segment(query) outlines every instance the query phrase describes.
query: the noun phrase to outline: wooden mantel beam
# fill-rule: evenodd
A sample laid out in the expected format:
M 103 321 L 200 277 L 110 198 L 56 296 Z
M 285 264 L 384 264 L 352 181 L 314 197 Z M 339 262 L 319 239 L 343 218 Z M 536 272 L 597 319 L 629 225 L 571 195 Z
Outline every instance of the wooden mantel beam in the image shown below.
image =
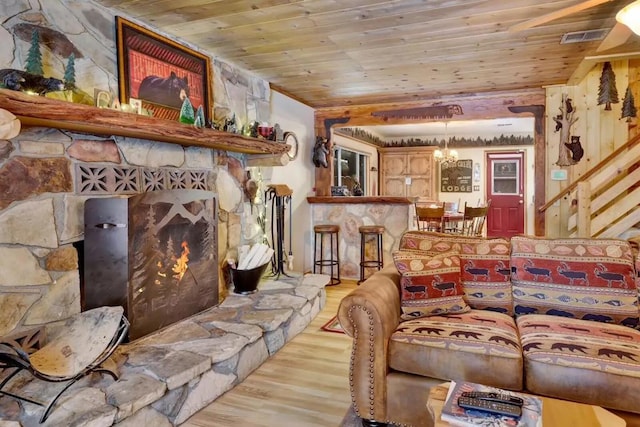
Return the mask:
M 121 136 L 173 143 L 185 146 L 195 146 L 251 154 L 271 154 L 278 158 L 289 150 L 289 146 L 283 143 L 264 140 L 215 130 L 208 128 L 199 128 L 177 122 L 108 109 L 101 109 L 96 107 L 51 99 L 0 88 L 0 108 L 10 111 L 25 125 L 48 127 L 93 134 Z

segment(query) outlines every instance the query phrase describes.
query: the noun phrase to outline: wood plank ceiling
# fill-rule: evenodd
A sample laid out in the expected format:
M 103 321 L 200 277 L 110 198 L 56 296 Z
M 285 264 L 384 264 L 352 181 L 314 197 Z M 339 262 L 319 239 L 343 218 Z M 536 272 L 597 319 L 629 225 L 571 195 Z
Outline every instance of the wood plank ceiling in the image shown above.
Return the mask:
M 389 102 L 413 101 L 450 95 L 534 88 L 556 84 L 565 84 L 586 56 L 608 55 L 640 51 L 640 37 L 633 35 L 625 45 L 602 53 L 595 53 L 600 41 L 560 45 L 563 33 L 614 27 L 616 12 L 631 1 L 612 1 L 524 31 L 508 32 L 509 27 L 534 17 L 580 3 L 575 0 L 235 0 L 95 0 L 96 2 L 177 38 L 188 42 L 211 55 L 237 65 L 269 81 L 273 87 L 315 108 Z

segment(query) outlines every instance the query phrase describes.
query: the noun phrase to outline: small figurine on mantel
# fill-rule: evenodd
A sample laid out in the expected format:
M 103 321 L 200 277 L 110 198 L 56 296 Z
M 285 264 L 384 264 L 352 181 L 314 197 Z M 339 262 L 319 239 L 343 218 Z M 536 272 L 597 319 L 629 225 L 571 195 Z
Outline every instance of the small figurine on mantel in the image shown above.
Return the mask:
M 64 90 L 64 81 L 54 78 L 48 78 L 38 75 L 33 74 L 28 72 L 14 69 L 0 69 L 0 86 L 9 89 L 19 91 L 27 91 L 43 95 L 49 92 Z
M 225 118 L 224 123 L 222 130 L 226 132 L 232 133 L 236 133 L 237 131 L 237 127 L 235 114 L 230 118 Z
M 192 124 L 195 122 L 195 116 L 193 107 L 188 97 L 187 96 L 184 100 L 180 111 L 179 120 L 181 123 Z
M 195 116 L 194 126 L 198 128 L 203 128 L 205 125 L 206 119 L 205 121 L 203 106 L 201 105 L 197 108 Z
M 283 130 L 278 123 L 276 123 L 273 128 L 273 132 L 272 134 L 275 141 L 283 141 L 284 137 L 284 133 Z

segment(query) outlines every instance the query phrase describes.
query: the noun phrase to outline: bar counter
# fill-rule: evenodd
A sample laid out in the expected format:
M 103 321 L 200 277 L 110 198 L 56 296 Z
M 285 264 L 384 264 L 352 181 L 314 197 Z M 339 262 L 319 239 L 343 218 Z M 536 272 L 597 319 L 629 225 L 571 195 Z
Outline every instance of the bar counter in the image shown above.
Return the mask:
M 341 278 L 359 279 L 360 271 L 360 236 L 358 228 L 363 225 L 385 225 L 385 232 L 383 236 L 383 257 L 385 265 L 393 262 L 392 253 L 398 248 L 400 238 L 404 232 L 408 230 L 412 224 L 413 200 L 405 197 L 375 196 L 353 196 L 319 197 L 311 196 L 306 198 L 311 207 L 311 229 L 316 225 L 335 224 L 340 226 L 339 240 L 340 270 Z M 371 241 L 367 246 L 367 259 L 371 259 L 375 252 L 375 244 Z M 313 233 L 312 231 L 311 250 L 313 259 Z M 368 270 L 366 277 L 375 270 Z M 329 274 L 326 268 L 324 273 Z
M 330 204 L 364 204 L 362 203 L 371 204 L 414 204 L 413 200 L 405 197 L 381 196 L 321 196 L 315 197 L 311 196 L 307 198 L 308 203 L 313 204 L 319 203 Z

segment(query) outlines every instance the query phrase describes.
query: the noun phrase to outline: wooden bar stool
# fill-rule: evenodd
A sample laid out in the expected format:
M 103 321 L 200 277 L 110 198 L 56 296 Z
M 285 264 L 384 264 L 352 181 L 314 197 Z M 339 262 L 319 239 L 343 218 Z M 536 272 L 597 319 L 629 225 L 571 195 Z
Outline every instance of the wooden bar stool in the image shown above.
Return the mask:
M 329 267 L 331 279 L 328 285 L 336 285 L 341 283 L 340 276 L 339 245 L 339 233 L 340 227 L 337 225 L 327 224 L 325 225 L 318 225 L 314 226 L 314 256 L 313 273 L 316 274 L 316 267 L 319 267 L 319 274 L 323 274 L 324 267 Z M 329 258 L 324 258 L 324 244 L 325 236 L 329 236 Z M 318 253 L 318 242 L 320 246 L 320 250 Z
M 385 227 L 380 225 L 371 225 L 369 226 L 360 226 L 359 231 L 361 239 L 360 258 L 360 279 L 358 285 L 364 281 L 365 268 L 377 268 L 379 271 L 383 266 L 383 234 L 385 230 Z M 367 260 L 366 257 L 366 245 L 367 239 L 371 240 L 375 239 L 376 243 L 376 258 Z

